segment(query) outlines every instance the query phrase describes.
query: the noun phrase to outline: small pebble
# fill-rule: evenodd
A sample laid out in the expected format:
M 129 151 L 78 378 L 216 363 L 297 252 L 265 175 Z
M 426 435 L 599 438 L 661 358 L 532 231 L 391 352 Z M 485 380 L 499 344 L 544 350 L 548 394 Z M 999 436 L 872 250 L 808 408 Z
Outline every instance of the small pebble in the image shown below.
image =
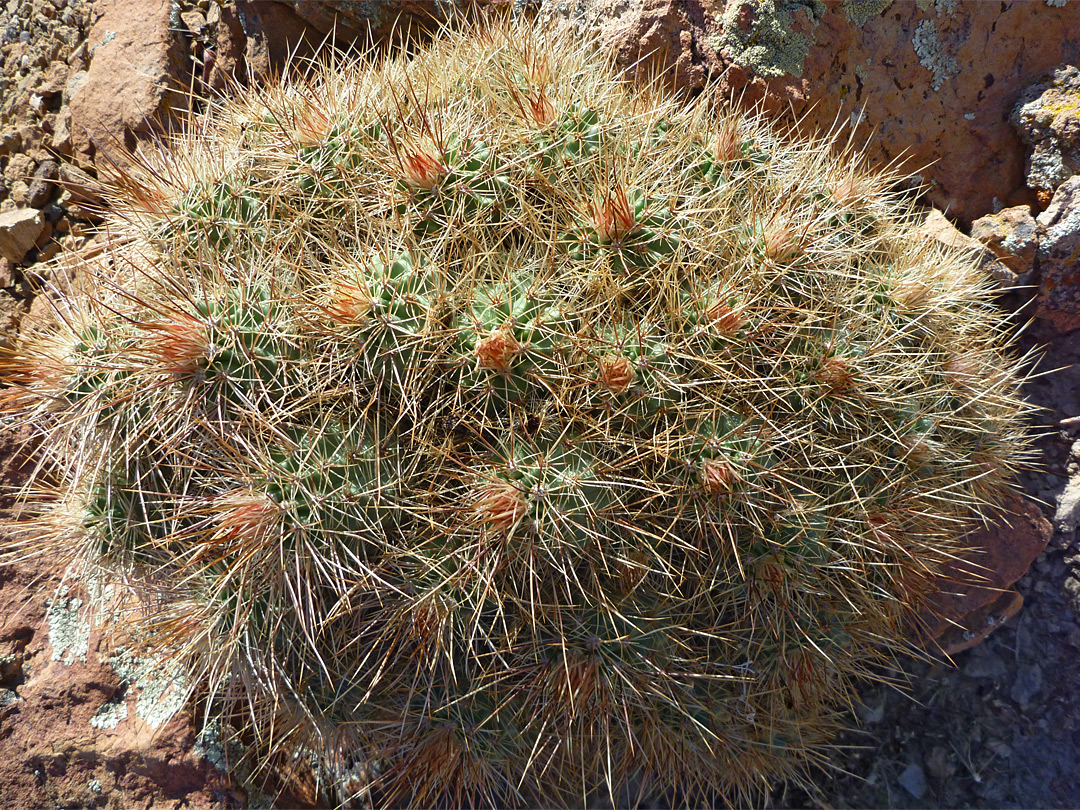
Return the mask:
M 925 796 L 927 789 L 927 782 L 925 774 L 922 768 L 916 764 L 911 764 L 902 773 L 898 778 L 899 785 L 905 789 L 910 795 L 916 799 L 921 799 Z
M 867 703 L 860 702 L 856 704 L 856 712 L 863 721 L 869 725 L 877 724 L 884 718 L 885 710 L 885 702 L 883 696 L 879 695 L 867 695 Z
M 1007 665 L 1000 657 L 987 650 L 981 654 L 972 656 L 968 663 L 964 667 L 963 672 L 967 677 L 976 678 L 987 678 L 997 680 L 1003 679 L 1007 672 Z
M 1071 576 L 1064 581 L 1064 589 L 1067 594 L 1074 599 L 1080 600 L 1080 581 L 1075 576 Z
M 955 771 L 955 767 L 950 763 L 948 751 L 942 746 L 938 745 L 933 747 L 930 753 L 926 758 L 926 769 L 930 776 L 937 780 L 944 780 L 951 776 Z
M 1043 674 L 1041 668 L 1036 664 L 1024 664 L 1019 667 L 1016 678 L 1010 691 L 1010 698 L 1023 706 L 1029 704 L 1038 693 L 1041 688 L 1043 680 Z

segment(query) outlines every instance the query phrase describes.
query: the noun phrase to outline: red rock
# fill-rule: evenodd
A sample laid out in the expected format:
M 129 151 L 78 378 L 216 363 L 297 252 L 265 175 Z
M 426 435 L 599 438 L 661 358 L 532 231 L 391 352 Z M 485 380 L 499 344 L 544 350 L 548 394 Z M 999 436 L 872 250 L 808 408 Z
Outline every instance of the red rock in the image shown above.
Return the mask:
M 214 91 L 221 91 L 232 77 L 244 83 L 250 77 L 281 71 L 291 55 L 303 58 L 311 55 L 327 40 L 339 45 L 360 47 L 435 29 L 457 14 L 463 14 L 476 7 L 509 7 L 513 0 L 459 0 L 456 4 L 435 0 L 395 0 L 391 2 L 360 4 L 336 2 L 329 0 L 238 0 L 233 4 L 225 5 L 218 11 L 216 43 L 207 55 L 204 73 L 206 85 Z
M 204 70 L 204 84 L 211 90 L 217 92 L 223 91 L 231 79 L 243 80 L 246 76 L 244 61 L 246 39 L 242 22 L 235 5 L 221 7 L 216 36 L 215 49 L 207 51 Z
M 761 102 L 770 114 L 826 131 L 836 122 L 854 125 L 855 142 L 865 142 L 870 160 L 881 167 L 903 159 L 904 171 L 918 174 L 927 186 L 927 201 L 964 225 L 992 210 L 995 196 L 1003 202 L 1025 191 L 1025 148 L 1008 118 L 1022 91 L 1058 64 L 1080 26 L 1080 4 L 961 2 L 914 3 L 901 0 L 828 0 L 813 5 L 760 0 L 654 0 L 631 4 L 602 0 L 549 0 L 545 7 L 573 18 L 576 23 L 599 27 L 614 44 L 623 64 L 670 67 L 669 80 L 690 92 L 715 79 L 746 104 Z
M 265 75 L 282 68 L 292 52 L 302 57 L 311 55 L 323 38 L 321 34 L 310 26 L 291 6 L 265 0 L 238 0 L 236 7 L 246 37 L 244 57 L 245 70 L 252 75 Z
M 1017 611 L 1023 603 L 1022 596 L 1009 588 L 1027 571 L 1032 562 L 1045 548 L 1053 532 L 1053 527 L 1034 504 L 1013 492 L 997 512 L 989 517 L 989 524 L 966 538 L 970 551 L 939 578 L 940 588 L 929 599 L 916 634 L 927 647 L 950 655 L 975 645 Z
M 200 746 L 192 710 L 152 702 L 139 686 L 143 673 L 124 673 L 115 660 L 123 630 L 104 633 L 102 625 L 84 623 L 87 594 L 80 584 L 66 574 L 63 561 L 40 555 L 20 560 L 17 522 L 23 512 L 16 495 L 35 465 L 33 430 L 0 430 L 0 624 L 0 806 L 5 810 L 37 810 L 48 807 L 110 807 L 146 810 L 233 810 L 247 805 L 245 796 L 214 763 L 219 760 L 212 748 Z M 275 807 L 311 807 L 297 795 L 281 791 Z M 265 791 L 273 797 L 281 788 L 279 777 L 268 773 Z M 61 584 L 69 589 L 54 601 Z
M 44 228 L 45 220 L 41 212 L 30 208 L 10 210 L 0 215 L 0 257 L 6 258 L 14 262 L 20 262 L 31 248 Z
M 370 42 L 379 43 L 401 34 L 434 29 L 458 15 L 465 15 L 476 7 L 511 6 L 512 0 L 398 0 L 379 3 L 359 3 L 330 0 L 275 0 L 289 6 L 304 21 L 323 36 L 332 35 L 339 43 L 356 42 L 362 46 Z
M 116 671 L 100 659 L 105 649 L 99 627 L 64 635 L 49 623 L 50 603 L 64 576 L 58 562 L 41 556 L 0 566 L 0 803 L 5 810 L 38 810 L 44 807 L 138 807 L 147 810 L 217 810 L 240 806 L 241 794 L 227 785 L 224 775 L 194 753 L 195 727 L 190 714 L 178 713 L 156 729 L 134 712 L 112 728 L 94 728 L 90 721 L 104 704 L 119 700 L 135 705 Z M 6 524 L 0 532 L 0 551 L 14 552 L 15 529 L 9 521 L 19 512 L 13 495 L 33 467 L 31 432 L 0 432 L 0 504 Z M 70 596 L 84 596 L 73 587 Z
M 445 23 L 455 11 L 460 13 L 476 4 L 470 2 L 446 3 L 439 0 L 397 0 L 393 2 L 361 4 L 332 2 L 325 0 L 238 0 L 233 4 L 221 7 L 215 46 L 208 56 L 205 78 L 208 87 L 219 91 L 225 87 L 230 76 L 244 82 L 249 76 L 264 75 L 281 70 L 292 54 L 302 58 L 312 54 L 323 42 L 331 40 L 342 46 L 379 43 L 409 32 L 427 31 Z M 510 0 L 487 0 L 482 6 L 510 6 Z
M 192 752 L 196 735 L 191 717 L 180 713 L 156 730 L 132 713 L 113 729 L 96 729 L 89 723 L 101 707 L 125 693 L 119 676 L 91 652 L 84 662 L 76 657 L 70 664 L 52 659 L 45 619 L 48 597 L 55 592 L 60 576 L 45 559 L 6 568 L 0 574 L 0 607 L 5 617 L 0 624 L 0 653 L 17 665 L 3 684 L 19 696 L 1 722 L 5 731 L 0 737 L 0 793 L 6 810 L 29 810 L 53 806 L 96 807 L 103 799 L 119 806 L 172 810 L 181 806 L 197 810 L 220 810 L 227 798 L 236 806 L 240 797 L 225 784 L 224 776 Z M 99 640 L 91 633 L 91 650 Z
M 93 55 L 85 82 L 71 100 L 71 137 L 74 156 L 85 165 L 109 166 L 109 159 L 125 164 L 124 151 L 134 149 L 138 141 L 167 126 L 173 107 L 183 107 L 183 90 L 190 72 L 185 49 L 170 28 L 170 0 L 100 0 L 95 5 L 96 21 L 88 38 Z
M 978 241 L 962 233 L 947 219 L 943 213 L 932 208 L 920 228 L 921 233 L 949 247 L 962 249 L 974 255 L 983 271 L 1002 287 L 1009 287 L 1017 283 L 1017 275 L 1005 264 L 997 259 L 995 253 Z

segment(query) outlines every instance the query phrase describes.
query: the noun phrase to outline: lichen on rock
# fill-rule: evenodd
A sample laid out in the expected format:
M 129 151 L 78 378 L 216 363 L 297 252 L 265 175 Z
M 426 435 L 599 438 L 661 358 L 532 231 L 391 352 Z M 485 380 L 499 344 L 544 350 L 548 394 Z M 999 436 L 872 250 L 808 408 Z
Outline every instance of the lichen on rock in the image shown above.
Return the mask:
M 122 697 L 117 700 L 108 702 L 102 705 L 90 720 L 90 726 L 98 730 L 116 728 L 120 722 L 127 718 L 128 712 L 126 701 Z
M 1029 187 L 1044 192 L 1053 192 L 1075 174 L 1080 173 L 1080 69 L 1070 65 L 1064 65 L 1053 70 L 1041 81 L 1034 84 L 1024 91 L 1013 110 L 1010 119 L 1026 144 L 1032 148 L 1027 167 L 1027 183 Z
M 71 664 L 77 661 L 86 661 L 91 626 L 81 611 L 84 601 L 76 597 L 68 598 L 69 586 L 63 585 L 57 591 L 49 606 L 46 617 L 49 628 L 49 640 L 53 650 L 51 660 Z
M 153 728 L 159 728 L 182 708 L 188 696 L 187 678 L 175 663 L 136 655 L 126 648 L 119 647 L 109 662 L 118 675 L 135 688 L 136 698 L 135 714 Z
M 955 58 L 946 53 L 939 39 L 936 26 L 932 20 L 926 19 L 919 23 L 912 39 L 912 46 L 922 65 L 932 73 L 932 87 L 934 91 L 940 90 L 945 81 L 959 73 L 959 68 Z
M 816 26 L 825 12 L 825 7 L 821 0 L 800 0 L 796 2 L 784 2 L 780 0 L 743 0 L 743 2 L 729 4 L 722 15 L 723 32 L 713 44 L 720 50 L 725 50 L 734 62 L 753 69 L 762 76 L 778 76 L 787 73 L 798 77 L 802 75 L 804 61 L 815 38 L 802 31 Z
M 892 4 L 893 0 L 844 0 L 842 7 L 845 15 L 849 22 L 860 28 L 872 18 L 880 15 Z

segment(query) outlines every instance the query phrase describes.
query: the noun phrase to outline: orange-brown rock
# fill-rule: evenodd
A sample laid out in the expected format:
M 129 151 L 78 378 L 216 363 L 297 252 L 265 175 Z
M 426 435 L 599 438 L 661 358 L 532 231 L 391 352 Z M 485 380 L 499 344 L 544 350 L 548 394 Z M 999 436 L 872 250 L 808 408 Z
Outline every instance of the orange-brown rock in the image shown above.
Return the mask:
M 221 8 L 216 37 L 216 45 L 208 55 L 205 79 L 211 89 L 220 90 L 227 84 L 227 75 L 243 81 L 250 77 L 281 71 L 291 55 L 309 57 L 324 42 L 360 48 L 432 30 L 474 7 L 509 6 L 511 0 L 458 0 L 454 2 L 439 0 L 400 0 L 372 3 L 337 2 L 333 0 L 237 0 Z
M 334 36 L 339 42 L 380 43 L 399 36 L 404 32 L 413 33 L 422 30 L 432 30 L 479 7 L 511 6 L 513 0 L 404 0 L 370 3 L 342 2 L 338 0 L 273 0 L 291 7 L 295 14 L 315 30 L 326 36 Z
M 1038 245 L 1037 225 L 1029 206 L 1023 205 L 1003 209 L 995 214 L 989 214 L 972 222 L 971 237 L 993 252 L 999 261 L 1015 273 L 1021 283 L 1026 283 L 1034 269 Z
M 1018 282 L 1018 276 L 1007 263 L 1000 260 L 995 252 L 981 242 L 964 234 L 955 227 L 942 212 L 931 208 L 920 228 L 920 232 L 928 237 L 949 247 L 962 249 L 969 252 L 979 264 L 980 268 L 1002 288 L 1010 287 Z
M 242 795 L 228 786 L 222 773 L 195 752 L 195 727 L 191 716 L 178 712 L 156 728 L 126 706 L 136 704 L 121 676 L 98 655 L 102 641 L 100 630 L 83 624 L 58 628 L 59 617 L 76 619 L 86 597 L 73 583 L 69 593 L 55 599 L 63 574 L 54 561 L 39 557 L 0 567 L 0 805 L 6 810 L 39 810 L 44 807 L 138 807 L 147 810 L 219 810 L 238 806 Z M 17 534 L 10 521 L 17 507 L 14 495 L 29 471 L 28 432 L 0 432 L 0 549 L 10 551 Z M 112 725 L 91 722 L 109 703 L 128 716 Z
M 970 551 L 940 578 L 938 591 L 930 596 L 917 633 L 921 640 L 929 649 L 951 655 L 975 645 L 1019 610 L 1023 602 L 1021 595 L 1010 588 L 1027 570 L 1033 561 L 1045 548 L 1053 532 L 1053 527 L 1034 504 L 1019 495 L 1012 494 L 995 515 L 990 516 L 987 526 L 973 533 L 967 540 Z
M 959 2 L 955 0 L 828 0 L 794 4 L 777 0 L 651 0 L 630 4 L 608 0 L 552 0 L 544 6 L 583 25 L 601 28 L 627 66 L 668 68 L 670 81 L 690 92 L 715 79 L 745 103 L 761 102 L 767 110 L 811 128 L 828 129 L 837 121 L 850 128 L 857 143 L 866 142 L 871 160 L 881 167 L 903 160 L 904 169 L 928 187 L 928 202 L 964 224 L 993 210 L 995 197 L 1006 205 L 1032 201 L 1024 177 L 1027 150 L 1008 119 L 1021 93 L 1075 51 L 1075 32 L 1080 29 L 1080 4 L 1051 5 L 1043 2 Z
M 123 151 L 134 149 L 139 139 L 148 137 L 167 124 L 174 108 L 183 108 L 185 84 L 190 76 L 190 65 L 182 43 L 170 26 L 170 0 L 98 0 L 94 7 L 96 18 L 88 40 L 92 58 L 85 81 L 70 102 L 72 147 L 75 158 L 84 165 L 108 166 L 111 159 L 123 164 Z

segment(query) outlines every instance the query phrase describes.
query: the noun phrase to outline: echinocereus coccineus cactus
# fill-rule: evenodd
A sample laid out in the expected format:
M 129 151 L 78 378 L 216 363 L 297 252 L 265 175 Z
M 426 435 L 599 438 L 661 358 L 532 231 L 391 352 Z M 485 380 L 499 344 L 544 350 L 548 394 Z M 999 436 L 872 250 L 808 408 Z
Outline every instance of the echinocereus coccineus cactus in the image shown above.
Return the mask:
M 215 103 L 202 120 L 113 184 L 103 254 L 85 263 L 80 290 L 54 300 L 56 318 L 26 337 L 7 359 L 9 418 L 33 422 L 44 451 L 30 545 L 121 583 L 132 600 L 125 627 L 153 652 L 181 662 L 208 711 L 247 728 L 258 751 L 289 750 L 326 762 L 370 761 L 372 798 L 385 805 L 574 803 L 593 790 L 745 795 L 818 762 L 858 677 L 905 645 L 904 628 L 982 510 L 996 501 L 1025 452 L 1017 368 L 983 277 L 968 257 L 917 238 L 912 207 L 881 177 L 859 170 L 857 155 L 783 137 L 707 94 L 687 104 L 621 82 L 612 63 L 562 32 L 494 26 L 442 38 L 412 54 L 340 63 Z

